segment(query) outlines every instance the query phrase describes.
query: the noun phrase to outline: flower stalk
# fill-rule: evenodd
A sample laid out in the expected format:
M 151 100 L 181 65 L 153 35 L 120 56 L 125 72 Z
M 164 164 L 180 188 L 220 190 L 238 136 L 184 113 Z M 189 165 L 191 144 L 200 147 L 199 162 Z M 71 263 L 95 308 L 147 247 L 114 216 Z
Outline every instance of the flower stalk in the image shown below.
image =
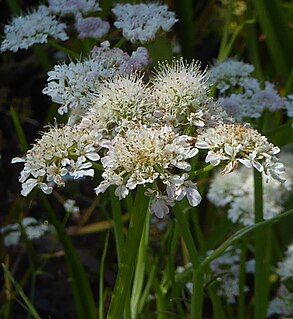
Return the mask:
M 138 251 L 142 236 L 148 210 L 149 198 L 144 195 L 145 188 L 141 187 L 137 187 L 136 197 L 134 203 L 132 215 L 122 257 L 110 305 L 107 317 L 107 319 L 117 319 L 121 318 L 124 310 L 125 302 L 127 296 L 129 292 L 134 271 L 136 263 Z

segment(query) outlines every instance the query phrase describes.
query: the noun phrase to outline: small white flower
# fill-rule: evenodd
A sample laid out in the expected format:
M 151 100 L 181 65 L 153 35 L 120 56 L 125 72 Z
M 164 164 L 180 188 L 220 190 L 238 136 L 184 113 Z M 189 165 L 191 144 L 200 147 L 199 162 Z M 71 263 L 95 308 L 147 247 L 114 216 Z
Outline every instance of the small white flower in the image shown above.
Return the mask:
M 152 202 L 150 210 L 160 218 L 169 211 L 168 207 L 174 205 L 175 200 L 180 200 L 186 195 L 191 206 L 197 206 L 201 199 L 195 184 L 188 180 L 189 176 L 186 172 L 183 176 L 171 174 L 172 169 L 177 168 L 186 171 L 190 169 L 189 164 L 185 161 L 195 156 L 197 152 L 193 146 L 191 137 L 175 133 L 172 128 L 167 126 L 159 127 L 148 127 L 140 124 L 130 126 L 127 130 L 119 132 L 114 138 L 101 145 L 106 148 L 105 156 L 101 158 L 101 162 L 105 170 L 102 175 L 103 180 L 95 190 L 97 195 L 103 192 L 111 185 L 117 185 L 115 193 L 120 199 L 126 197 L 129 191 L 134 189 L 139 185 L 145 185 L 152 183 L 156 185 L 157 179 L 160 179 L 167 187 L 161 190 L 157 189 L 152 192 L 148 191 L 147 196 L 152 197 Z
M 65 186 L 65 179 L 68 174 L 76 179 L 85 176 L 93 176 L 95 171 L 91 168 L 92 163 L 88 161 L 97 161 L 100 157 L 98 153 L 100 147 L 99 143 L 102 138 L 101 134 L 97 132 L 90 132 L 76 126 L 73 127 L 67 126 L 61 127 L 50 127 L 49 131 L 45 132 L 41 138 L 36 143 L 27 153 L 23 160 L 16 158 L 12 160 L 12 163 L 24 162 L 24 168 L 21 173 L 19 180 L 22 184 L 22 188 L 21 195 L 26 196 L 31 192 L 34 187 L 39 187 L 46 194 L 52 193 L 54 184 L 60 187 Z
M 24 15 L 13 18 L 10 24 L 6 25 L 4 29 L 4 39 L 1 44 L 0 49 L 0 53 L 8 50 L 16 52 L 20 49 L 27 49 L 36 43 L 47 43 L 48 37 L 52 37 L 54 39 L 58 39 L 63 41 L 69 39 L 65 31 L 66 25 L 63 23 L 58 22 L 55 16 L 51 15 L 48 7 L 42 5 L 37 8 L 31 11 Z
M 58 14 L 62 16 L 68 15 L 85 14 L 92 12 L 100 11 L 102 9 L 100 9 L 98 1 L 94 0 L 48 0 L 50 9 L 54 14 Z
M 143 43 L 154 39 L 157 32 L 161 28 L 166 32 L 170 30 L 173 25 L 177 22 L 174 12 L 168 11 L 168 7 L 165 5 L 161 5 L 154 3 L 145 4 L 144 2 L 140 4 L 117 4 L 112 10 L 117 19 L 117 20 L 114 24 L 117 29 L 122 29 L 124 37 L 128 40 L 132 42 L 139 41 Z
M 103 37 L 109 32 L 110 26 L 109 22 L 105 21 L 98 17 L 88 17 L 84 18 L 80 16 L 76 19 L 75 27 L 79 34 L 78 33 L 78 38 L 81 39 L 88 38 L 99 39 Z
M 260 172 L 264 171 L 268 179 L 272 178 L 280 181 L 284 180 L 282 176 L 284 172 L 284 165 L 274 156 L 279 152 L 279 148 L 275 147 L 267 141 L 266 137 L 262 136 L 260 133 L 248 126 L 237 124 L 221 124 L 215 127 L 207 129 L 197 136 L 196 147 L 209 150 L 205 161 L 214 166 L 219 165 L 221 161 L 228 161 L 222 173 L 224 174 L 229 173 L 236 169 L 240 162 L 247 167 L 254 167 Z
M 189 64 L 185 63 L 182 58 L 169 65 L 165 63 L 160 64 L 152 80 L 152 85 L 153 93 L 156 103 L 155 114 L 158 119 L 168 124 L 176 126 L 190 124 L 195 125 L 200 127 L 204 126 L 204 112 L 208 110 L 208 105 L 212 102 L 208 95 L 209 91 L 207 83 L 206 73 L 200 71 L 199 63 L 193 61 Z

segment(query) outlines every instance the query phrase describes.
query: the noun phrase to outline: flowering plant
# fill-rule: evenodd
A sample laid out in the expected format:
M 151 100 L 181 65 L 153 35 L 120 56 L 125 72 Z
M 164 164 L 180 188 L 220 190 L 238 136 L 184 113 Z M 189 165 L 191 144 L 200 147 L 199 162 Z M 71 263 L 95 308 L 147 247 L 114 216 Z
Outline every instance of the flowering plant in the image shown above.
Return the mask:
M 116 3 L 110 8 L 109 4 L 92 0 L 51 0 L 14 17 L 4 28 L 0 50 L 3 55 L 28 49 L 27 54 L 37 54 L 40 63 L 47 73 L 47 83 L 43 85 L 42 92 L 52 103 L 50 112 L 51 124 L 45 125 L 41 136 L 28 148 L 18 114 L 12 109 L 11 114 L 24 154 L 13 157 L 10 162 L 23 164 L 19 178 L 22 196 L 41 204 L 52 226 L 29 217 L 1 228 L 5 246 L 9 247 L 40 238 L 58 238 L 62 246 L 71 278 L 77 318 L 97 318 L 97 309 L 101 318 L 116 319 L 145 317 L 154 310 L 163 315 L 169 312 L 177 316 L 194 318 L 232 318 L 233 312 L 240 319 L 253 308 L 255 319 L 264 319 L 268 315 L 278 314 L 287 316 L 290 311 L 284 291 L 292 292 L 286 280 L 291 277 L 290 254 L 278 266 L 277 274 L 281 282 L 275 298 L 269 305 L 268 284 L 270 267 L 269 252 L 262 248 L 269 239 L 268 229 L 271 224 L 292 215 L 289 193 L 292 189 L 292 166 L 280 147 L 291 143 L 286 136 L 288 129 L 292 134 L 292 96 L 279 93 L 275 84 L 253 76 L 254 66 L 229 56 L 240 29 L 234 30 L 229 42 L 227 29 L 224 34 L 217 61 L 206 67 L 186 54 L 187 46 L 176 50 L 176 28 L 183 17 L 175 4 L 173 12 L 166 4 L 150 3 Z M 116 256 L 112 283 L 104 287 L 107 270 L 105 266 L 110 233 L 104 236 L 100 257 L 99 294 L 99 308 L 92 292 L 92 283 L 84 268 L 84 261 L 77 254 L 70 236 L 101 232 L 113 228 Z M 33 317 L 40 318 L 39 310 L 15 281 L 6 264 L 4 270 L 6 281 L 14 284 Z M 158 49 L 164 41 L 168 43 L 167 60 L 162 59 Z M 156 227 L 159 250 L 168 252 L 157 256 L 152 230 Z M 205 299 L 213 304 L 213 314 L 203 307 Z M 254 276 L 254 286 L 245 283 L 249 276 Z M 221 172 L 211 176 L 218 167 L 222 167 Z M 60 203 L 64 214 L 60 222 Z M 221 300 L 229 306 L 227 311 L 221 304 Z M 247 234 L 253 234 L 254 241 L 250 241 Z M 178 250 L 181 237 L 182 255 Z M 177 272 L 177 265 L 186 265 Z M 229 11 L 228 25 L 233 14 Z M 280 306 L 276 311 L 275 302 Z

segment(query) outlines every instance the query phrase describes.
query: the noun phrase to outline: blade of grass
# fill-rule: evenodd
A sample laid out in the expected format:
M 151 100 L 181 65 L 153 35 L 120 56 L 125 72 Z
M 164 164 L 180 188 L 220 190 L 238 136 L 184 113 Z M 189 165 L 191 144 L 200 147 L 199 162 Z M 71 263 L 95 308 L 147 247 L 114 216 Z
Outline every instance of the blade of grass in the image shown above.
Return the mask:
M 258 17 L 262 30 L 265 33 L 267 45 L 271 55 L 273 61 L 275 65 L 275 69 L 277 73 L 284 76 L 288 76 L 291 70 L 293 61 L 292 59 L 293 45 L 292 32 L 289 27 L 289 21 L 286 20 L 283 14 L 281 6 L 281 2 L 277 0 L 253 0 L 254 6 L 257 12 Z
M 89 281 L 87 277 L 86 273 L 76 252 L 69 237 L 67 235 L 64 229 L 59 221 L 56 216 L 46 196 L 42 193 L 40 193 L 43 204 L 49 215 L 51 221 L 55 228 L 65 253 L 65 256 L 69 273 L 72 279 L 72 283 L 73 293 L 75 300 L 75 304 L 77 312 L 77 317 L 81 319 L 87 318 L 88 319 L 96 319 L 97 316 L 95 304 Z
M 147 214 L 146 219 L 145 225 L 142 236 L 138 252 L 137 262 L 134 277 L 132 289 L 131 300 L 131 316 L 132 318 L 136 318 L 138 314 L 139 306 L 139 302 L 141 297 L 144 279 L 145 270 L 146 262 L 146 257 L 149 240 L 150 220 L 150 214 Z
M 108 247 L 109 237 L 109 232 L 107 232 L 106 236 L 103 250 L 101 260 L 100 267 L 99 286 L 99 319 L 104 319 L 104 281 L 105 263 L 106 255 Z
M 23 129 L 17 114 L 12 106 L 11 108 L 10 106 L 10 112 L 13 123 L 16 130 L 17 135 L 20 145 L 21 152 L 24 153 L 29 149 L 29 146 L 26 139 Z
M 33 318 L 38 319 L 42 319 L 33 305 L 24 292 L 22 288 L 14 278 L 8 269 L 5 265 L 6 264 L 2 264 L 2 265 L 4 272 L 5 275 L 8 279 L 13 285 L 23 301 L 26 309 Z
M 227 248 L 232 245 L 239 240 L 252 232 L 256 229 L 265 227 L 265 226 L 273 224 L 289 216 L 293 216 L 293 209 L 287 211 L 268 220 L 266 220 L 250 226 L 246 226 L 242 228 L 235 233 L 224 242 L 200 263 L 199 267 L 204 269 L 214 260 L 224 253 Z

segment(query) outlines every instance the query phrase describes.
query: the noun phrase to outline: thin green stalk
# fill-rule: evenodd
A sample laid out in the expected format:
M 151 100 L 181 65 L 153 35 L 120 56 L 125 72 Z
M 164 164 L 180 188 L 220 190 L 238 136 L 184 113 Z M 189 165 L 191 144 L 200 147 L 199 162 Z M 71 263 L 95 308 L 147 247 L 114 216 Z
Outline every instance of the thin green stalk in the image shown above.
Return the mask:
M 136 196 L 132 211 L 132 215 L 122 257 L 110 305 L 109 310 L 107 317 L 109 319 L 118 319 L 122 317 L 123 312 L 125 305 L 125 301 L 129 292 L 134 271 L 140 242 L 142 235 L 148 209 L 149 199 L 144 194 L 145 190 L 141 185 L 136 192 Z
M 192 280 L 193 286 L 191 308 L 191 318 L 194 319 L 202 319 L 203 302 L 204 290 L 204 271 L 198 267 L 197 268 L 193 270 L 193 276 Z
M 285 16 L 282 9 L 281 4 L 282 2 L 278 0 L 253 0 L 254 6 L 257 12 L 258 19 L 260 23 L 263 32 L 266 36 L 266 42 L 273 61 L 275 65 L 275 69 L 279 75 L 288 76 L 292 68 L 292 61 L 293 41 L 292 32 L 289 26 L 289 20 Z
M 59 51 L 63 52 L 69 56 L 70 58 L 74 58 L 76 59 L 80 57 L 80 54 L 60 45 L 57 43 L 51 40 L 48 40 L 48 44 Z
M 118 265 L 121 261 L 121 260 L 124 244 L 123 223 L 122 218 L 122 214 L 121 207 L 119 199 L 115 196 L 113 187 L 110 190 L 110 196 L 112 212 L 114 225 L 114 231 L 116 246 L 117 253 Z
M 198 253 L 188 223 L 183 207 L 181 203 L 177 203 L 174 207 L 174 211 L 179 227 L 182 236 L 185 242 L 190 258 L 193 268 L 193 290 L 191 304 L 191 319 L 202 319 L 202 311 L 204 280 L 204 273 L 199 267 L 199 262 L 200 264 Z
M 103 250 L 101 260 L 100 267 L 99 286 L 99 319 L 104 319 L 104 281 L 105 263 L 106 255 L 108 247 L 109 237 L 109 231 L 108 231 L 106 236 Z
M 148 280 L 146 284 L 143 292 L 139 301 L 138 313 L 141 313 L 146 302 L 150 294 L 150 292 L 153 282 L 156 272 L 157 267 L 157 263 L 153 263 L 149 272 L 148 276 Z
M 8 269 L 3 263 L 2 265 L 4 272 L 5 275 L 13 285 L 22 299 L 24 303 L 24 304 L 21 303 L 23 306 L 33 318 L 38 319 L 42 319 L 33 305 L 24 292 L 20 284 L 14 280 L 13 276 L 12 275 Z
M 18 116 L 13 107 L 10 107 L 10 112 L 13 123 L 16 130 L 17 135 L 20 146 L 21 152 L 24 153 L 29 149 L 29 146 L 26 139 L 21 123 Z
M 254 225 L 244 227 L 239 230 L 233 235 L 224 242 L 209 255 L 200 263 L 199 268 L 204 269 L 206 269 L 210 263 L 224 253 L 227 248 L 231 246 L 236 242 L 241 239 L 245 236 L 258 229 L 261 229 L 267 226 L 267 225 L 271 225 L 281 220 L 282 219 L 287 217 L 293 215 L 293 209 L 287 211 L 268 220 L 260 222 Z
M 139 305 L 139 301 L 141 297 L 144 279 L 145 270 L 146 262 L 146 255 L 149 241 L 150 219 L 150 214 L 147 214 L 146 219 L 146 221 L 141 240 L 138 253 L 137 262 L 134 277 L 132 289 L 131 300 L 131 316 L 132 318 L 136 318 L 139 312 L 138 313 Z
M 254 293 L 254 319 L 265 319 L 266 315 L 268 299 L 268 281 L 267 270 L 268 266 L 266 262 L 267 262 L 266 242 L 266 229 L 256 229 L 254 233 L 255 245 L 255 270 Z M 254 169 L 254 200 L 255 220 L 255 224 L 259 223 L 263 221 L 263 194 L 262 177 L 262 173 Z
M 159 283 L 157 278 L 155 276 L 154 281 L 154 283 L 153 284 L 156 296 L 156 314 L 157 314 L 156 318 L 159 319 L 168 319 L 167 312 L 167 301 L 165 296 L 163 293 L 161 285 Z
M 254 72 L 258 80 L 263 80 L 263 73 L 262 69 L 260 56 L 258 46 L 258 41 L 257 37 L 256 26 L 255 24 L 250 24 L 252 25 L 247 26 L 247 48 L 248 52 L 249 60 L 254 67 L 255 67 L 255 71 Z M 252 4 L 252 0 L 247 1 L 247 18 L 250 19 L 254 18 L 253 8 Z
M 248 240 L 244 239 L 241 244 L 241 248 L 239 272 L 239 287 L 238 306 L 238 314 L 237 318 L 239 319 L 243 319 L 244 318 L 245 310 L 245 285 L 246 265 L 247 245 L 247 241 Z
M 224 52 L 227 44 L 230 30 L 230 25 L 232 17 L 233 9 L 233 0 L 229 0 L 228 7 L 227 5 L 226 19 L 223 32 L 222 31 L 222 35 L 218 57 L 219 62 L 222 62 L 226 57 Z

